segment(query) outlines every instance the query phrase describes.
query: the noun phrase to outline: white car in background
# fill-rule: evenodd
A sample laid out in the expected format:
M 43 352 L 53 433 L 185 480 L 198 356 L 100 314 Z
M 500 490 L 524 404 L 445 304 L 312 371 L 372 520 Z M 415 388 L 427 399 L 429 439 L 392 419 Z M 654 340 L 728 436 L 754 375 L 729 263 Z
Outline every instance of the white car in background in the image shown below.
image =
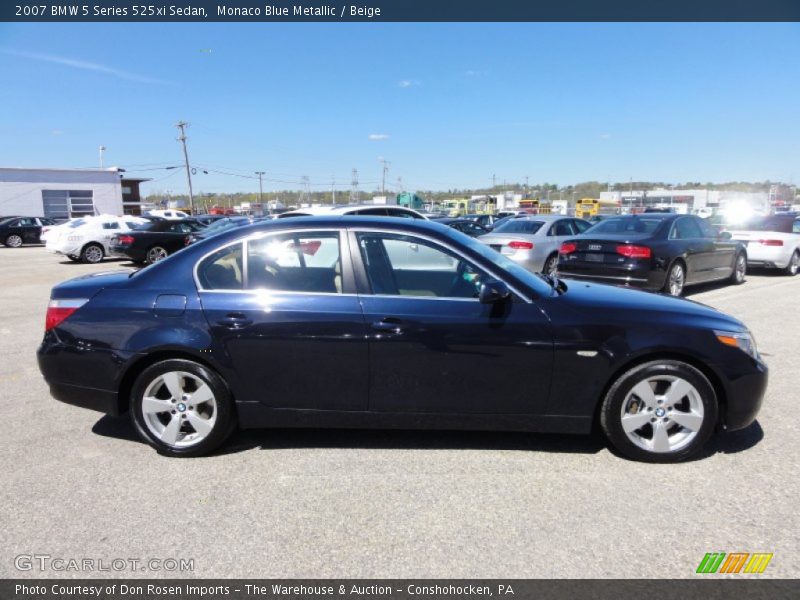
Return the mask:
M 169 220 L 176 220 L 180 219 L 189 218 L 191 214 L 178 210 L 168 209 L 166 210 L 151 210 L 146 213 L 147 216 L 158 217 Z
M 87 263 L 98 263 L 111 254 L 109 245 L 112 237 L 122 232 L 131 231 L 140 225 L 150 222 L 146 219 L 134 216 L 127 216 L 119 217 L 111 215 L 99 215 L 74 219 L 60 226 L 51 229 L 47 232 L 46 247 L 48 251 L 66 256 L 72 260 Z
M 793 214 L 777 214 L 768 216 L 756 218 L 739 227 L 734 226 L 726 228 L 733 239 L 743 242 L 746 246 L 748 266 L 755 267 L 777 268 L 782 270 L 788 275 L 793 276 L 797 274 L 800 269 L 800 216 Z

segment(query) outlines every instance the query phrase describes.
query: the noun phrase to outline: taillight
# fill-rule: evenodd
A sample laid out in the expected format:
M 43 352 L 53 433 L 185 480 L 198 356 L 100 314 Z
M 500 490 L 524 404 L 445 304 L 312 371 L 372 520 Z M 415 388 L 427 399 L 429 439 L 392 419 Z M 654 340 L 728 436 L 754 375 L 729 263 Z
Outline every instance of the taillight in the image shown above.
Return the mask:
M 123 244 L 129 245 L 133 244 L 134 240 L 134 237 L 129 235 L 120 235 L 118 238 L 118 243 Z
M 573 242 L 565 242 L 560 245 L 559 253 L 564 255 L 573 253 L 577 251 L 577 244 Z
M 760 244 L 766 246 L 773 246 L 777 247 L 785 245 L 784 244 L 783 240 L 777 239 L 763 239 L 758 241 Z
M 70 316 L 89 300 L 85 299 L 61 299 L 59 300 L 51 300 L 48 305 L 47 309 L 45 327 L 46 332 L 57 326 Z
M 512 241 L 508 243 L 508 247 L 517 250 L 530 250 L 534 248 L 534 244 L 530 242 L 524 241 Z
M 651 251 L 650 247 L 627 244 L 625 245 L 618 245 L 616 248 L 616 252 L 621 255 L 630 258 L 651 258 Z

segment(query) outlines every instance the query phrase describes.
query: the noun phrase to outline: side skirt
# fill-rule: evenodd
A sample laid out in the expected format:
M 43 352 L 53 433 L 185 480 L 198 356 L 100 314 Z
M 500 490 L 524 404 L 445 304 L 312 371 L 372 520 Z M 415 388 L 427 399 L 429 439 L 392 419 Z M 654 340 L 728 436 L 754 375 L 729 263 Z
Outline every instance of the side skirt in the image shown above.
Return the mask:
M 522 431 L 548 433 L 588 434 L 591 430 L 592 417 L 552 415 L 454 414 L 430 413 L 391 413 L 372 411 L 339 411 L 268 408 L 257 402 L 237 402 L 239 424 L 242 429 L 269 428 L 347 428 L 370 429 L 426 429 L 492 431 Z

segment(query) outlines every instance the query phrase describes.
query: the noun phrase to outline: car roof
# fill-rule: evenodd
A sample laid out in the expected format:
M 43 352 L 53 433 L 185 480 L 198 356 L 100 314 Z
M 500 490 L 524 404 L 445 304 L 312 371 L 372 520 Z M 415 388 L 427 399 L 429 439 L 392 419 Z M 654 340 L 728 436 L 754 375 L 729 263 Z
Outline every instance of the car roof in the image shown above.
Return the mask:
M 539 214 L 526 214 L 522 215 L 518 215 L 509 221 L 525 220 L 529 220 L 547 222 L 564 219 L 579 218 L 577 217 L 571 217 L 567 215 Z
M 294 214 L 311 215 L 335 215 L 339 214 L 343 215 L 353 211 L 369 209 L 378 209 L 383 208 L 398 209 L 402 211 L 417 212 L 406 207 L 394 205 L 370 204 L 364 205 L 348 205 L 326 206 L 321 206 L 298 209 L 282 213 L 281 216 L 286 216 Z

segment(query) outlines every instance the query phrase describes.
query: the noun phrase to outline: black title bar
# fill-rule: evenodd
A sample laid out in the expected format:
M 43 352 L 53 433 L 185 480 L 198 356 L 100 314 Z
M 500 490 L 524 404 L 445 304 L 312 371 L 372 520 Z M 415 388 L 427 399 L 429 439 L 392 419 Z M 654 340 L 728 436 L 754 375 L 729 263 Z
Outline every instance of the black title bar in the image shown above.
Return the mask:
M 0 4 L 0 21 L 11 22 L 322 22 L 574 22 L 793 22 L 800 21 L 800 0 L 358 0 L 353 2 L 308 0 L 304 1 L 240 1 L 176 0 L 172 1 L 136 0 L 59 1 L 5 0 Z

